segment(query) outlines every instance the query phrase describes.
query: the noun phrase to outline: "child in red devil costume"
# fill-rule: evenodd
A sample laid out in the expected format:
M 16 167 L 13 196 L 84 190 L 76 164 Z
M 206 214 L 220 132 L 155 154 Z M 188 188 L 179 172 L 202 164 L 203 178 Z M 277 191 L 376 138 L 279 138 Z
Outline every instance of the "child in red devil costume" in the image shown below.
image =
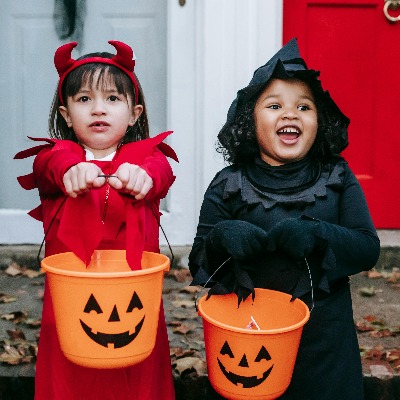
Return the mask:
M 110 41 L 117 51 L 116 55 L 108 53 L 93 53 L 75 60 L 71 58 L 71 53 L 77 42 L 65 44 L 56 51 L 54 60 L 60 79 L 50 118 L 50 139 L 32 139 L 47 142 L 17 154 L 16 159 L 36 155 L 32 173 L 18 179 L 24 189 L 38 188 L 42 205 L 29 212 L 31 216 L 43 222 L 46 242 L 45 256 L 71 251 L 88 264 L 94 249 L 126 249 L 128 263 L 133 270 L 141 267 L 134 263 L 143 250 L 159 253 L 159 203 L 166 195 L 175 178 L 166 156 L 177 159 L 173 149 L 161 142 L 172 132 L 166 132 L 150 139 L 144 96 L 134 70 L 135 63 L 132 49 L 122 42 Z M 40 339 L 36 371 L 35 400 L 134 400 L 170 400 L 175 399 L 164 313 L 161 305 L 155 349 L 148 358 L 139 364 L 121 369 L 94 369 L 78 366 L 67 360 L 61 351 L 55 327 L 52 299 L 46 282 Z

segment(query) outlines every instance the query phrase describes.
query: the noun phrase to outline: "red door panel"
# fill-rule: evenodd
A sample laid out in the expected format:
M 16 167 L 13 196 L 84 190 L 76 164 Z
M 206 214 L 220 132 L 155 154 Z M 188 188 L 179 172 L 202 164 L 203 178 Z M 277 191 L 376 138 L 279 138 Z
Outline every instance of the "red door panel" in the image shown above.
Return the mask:
M 385 0 L 283 0 L 283 43 L 294 37 L 298 38 L 300 50 L 306 60 L 309 67 L 320 70 L 323 85 L 331 94 L 341 109 L 351 120 L 349 131 L 349 146 L 343 154 L 362 185 L 376 227 L 381 229 L 400 228 L 400 124 L 398 120 L 400 113 L 400 22 L 390 22 L 385 16 L 383 10 Z M 400 14 L 400 9 L 390 13 L 393 15 Z

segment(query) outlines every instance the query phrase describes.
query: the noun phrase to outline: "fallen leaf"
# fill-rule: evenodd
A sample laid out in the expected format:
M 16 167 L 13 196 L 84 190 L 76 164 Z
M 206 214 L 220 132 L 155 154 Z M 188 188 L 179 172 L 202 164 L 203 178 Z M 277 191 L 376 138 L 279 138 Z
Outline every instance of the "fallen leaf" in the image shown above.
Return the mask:
M 181 289 L 180 288 L 180 292 L 187 293 L 192 293 L 192 294 L 196 293 L 201 292 L 202 288 L 201 288 L 197 286 L 186 286 Z
M 191 275 L 189 270 L 184 268 L 180 269 L 172 269 L 170 270 L 168 275 L 173 277 L 175 278 L 177 282 L 183 282 L 191 280 Z
M 184 349 L 181 347 L 174 347 L 170 348 L 170 356 L 173 356 L 177 358 L 188 357 L 193 355 L 194 354 L 194 350 L 190 349 Z
M 33 328 L 42 326 L 41 325 L 41 319 L 37 319 L 29 318 L 25 320 L 24 323 L 26 325 Z
M 194 309 L 194 302 L 191 300 L 176 300 L 171 303 L 176 307 L 191 308 L 193 307 Z
M 177 360 L 176 361 L 173 365 L 174 369 L 178 371 L 180 375 L 189 370 L 194 370 L 199 376 L 203 376 L 206 375 L 207 371 L 207 367 L 206 362 L 196 357 L 185 357 Z
M 29 278 L 35 278 L 45 273 L 40 270 L 39 271 L 26 268 L 21 271 L 22 275 L 27 276 Z
M 391 362 L 395 362 L 399 360 L 400 360 L 400 350 L 389 350 L 387 353 L 387 357 L 386 355 L 387 361 L 389 361 L 391 364 Z
M 11 340 L 19 339 L 26 340 L 26 339 L 25 335 L 21 329 L 14 329 L 12 330 L 7 330 L 8 335 Z
M 383 326 L 384 324 L 383 320 L 373 315 L 365 315 L 367 316 L 363 316 L 363 319 L 367 321 L 372 324 L 377 325 Z
M 6 363 L 12 365 L 17 365 L 23 363 L 28 363 L 34 361 L 36 357 L 38 348 L 37 343 L 30 342 L 22 339 L 18 338 L 14 340 L 3 339 L 2 343 L 4 352 L 0 354 L 0 362 Z
M 372 337 L 378 338 L 382 338 L 386 337 L 395 336 L 395 335 L 391 330 L 386 328 L 386 329 L 377 330 L 375 331 L 371 331 L 369 335 Z
M 381 360 L 385 355 L 384 349 L 383 346 L 377 346 L 365 352 L 364 358 L 375 360 Z
M 173 328 L 173 332 L 185 335 L 192 330 L 192 328 L 185 324 L 181 324 Z
M 16 276 L 21 274 L 21 268 L 17 263 L 13 262 L 12 262 L 7 268 L 4 272 L 8 275 L 12 276 Z
M 21 311 L 16 311 L 14 312 L 1 315 L 0 314 L 0 318 L 10 321 L 11 321 L 16 324 L 18 324 L 27 319 L 27 315 L 25 312 Z
M 375 293 L 375 288 L 372 286 L 368 287 L 363 287 L 358 290 L 358 293 L 362 296 L 366 297 L 370 297 L 374 296 L 376 292 Z
M 363 320 L 361 321 L 357 321 L 355 324 L 356 330 L 359 332 L 367 332 L 372 331 L 375 329 L 369 324 L 368 324 Z
M 8 303 L 17 301 L 17 298 L 8 295 L 4 293 L 0 293 L 0 303 Z
M 379 272 L 373 269 L 369 271 L 368 272 L 368 278 L 373 279 L 380 278 L 382 277 L 382 273 Z

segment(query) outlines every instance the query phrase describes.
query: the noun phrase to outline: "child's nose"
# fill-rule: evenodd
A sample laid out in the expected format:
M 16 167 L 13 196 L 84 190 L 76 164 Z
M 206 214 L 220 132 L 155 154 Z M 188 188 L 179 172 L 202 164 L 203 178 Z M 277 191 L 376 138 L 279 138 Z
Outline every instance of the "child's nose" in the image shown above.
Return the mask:
M 106 113 L 106 109 L 103 101 L 99 100 L 95 100 L 93 103 L 92 110 L 92 114 L 97 115 L 101 115 Z
M 282 117 L 284 119 L 296 119 L 298 118 L 297 109 L 288 108 L 283 110 Z

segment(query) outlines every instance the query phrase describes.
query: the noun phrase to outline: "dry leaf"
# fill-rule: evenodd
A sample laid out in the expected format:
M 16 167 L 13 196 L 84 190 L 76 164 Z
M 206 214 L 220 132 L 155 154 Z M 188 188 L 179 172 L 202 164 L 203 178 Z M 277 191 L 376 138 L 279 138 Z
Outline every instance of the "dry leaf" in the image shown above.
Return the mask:
M 5 271 L 6 274 L 12 276 L 16 276 L 20 274 L 21 274 L 21 268 L 17 263 L 13 262 L 7 267 L 7 268 Z
M 368 272 L 368 278 L 373 279 L 380 278 L 382 277 L 382 273 L 379 272 L 373 269 L 369 271 Z
M 358 290 L 358 293 L 362 296 L 366 297 L 370 297 L 374 296 L 376 292 L 374 287 L 372 286 L 368 287 L 363 287 Z
M 201 292 L 202 288 L 201 288 L 197 286 L 186 286 L 181 289 L 180 288 L 180 292 L 187 293 L 196 293 Z
M 8 335 L 11 340 L 19 339 L 26 340 L 25 334 L 24 334 L 22 330 L 18 329 L 15 329 L 11 330 L 7 330 Z
M 35 319 L 29 318 L 25 320 L 24 323 L 26 325 L 33 328 L 42 326 L 41 325 L 41 319 Z
M 172 302 L 172 305 L 176 307 L 191 308 L 193 307 L 194 309 L 194 302 L 191 300 L 177 300 Z
M 206 375 L 207 371 L 207 369 L 206 362 L 196 357 L 185 357 L 177 360 L 174 364 L 174 369 L 178 371 L 181 376 L 184 372 L 192 370 L 196 371 L 198 375 L 202 376 Z
M 190 349 L 184 349 L 181 347 L 174 347 L 170 348 L 170 356 L 174 356 L 177 358 L 187 357 L 191 356 L 195 353 L 194 350 Z
M 173 276 L 176 280 L 178 282 L 183 282 L 191 280 L 191 275 L 189 270 L 184 268 L 182 269 L 171 269 L 168 275 L 171 276 Z
M 367 316 L 363 316 L 363 319 L 371 323 L 371 324 L 383 326 L 384 324 L 383 320 L 373 315 L 365 315 Z
M 0 318 L 10 321 L 11 321 L 16 324 L 18 324 L 27 319 L 27 314 L 24 312 L 20 311 L 16 311 L 11 313 L 0 315 Z
M 27 269 L 23 269 L 21 273 L 23 274 L 21 275 L 27 276 L 29 278 L 35 278 L 39 276 L 44 273 L 40 270 L 38 271 L 26 268 Z
M 185 335 L 186 334 L 192 330 L 193 329 L 189 326 L 185 324 L 181 324 L 177 326 L 173 329 L 174 334 L 175 333 L 177 333 Z
M 4 293 L 0 293 L 0 303 L 8 303 L 17 301 L 17 298 L 10 296 Z

